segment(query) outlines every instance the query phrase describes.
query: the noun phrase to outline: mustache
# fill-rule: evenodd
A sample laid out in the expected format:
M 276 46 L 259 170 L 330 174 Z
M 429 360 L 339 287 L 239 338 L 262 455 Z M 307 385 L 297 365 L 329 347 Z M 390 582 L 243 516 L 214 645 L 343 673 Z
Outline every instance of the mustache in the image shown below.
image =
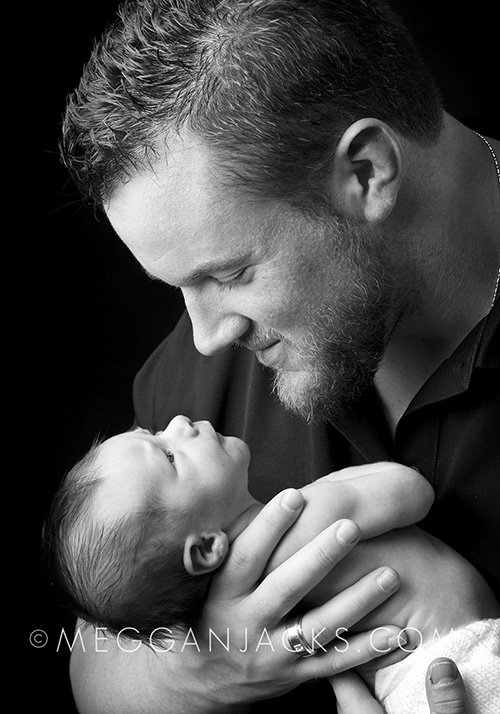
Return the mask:
M 245 348 L 254 351 L 277 341 L 286 341 L 281 334 L 272 329 L 266 330 L 261 330 L 257 328 L 249 328 L 248 331 L 234 342 L 234 346 Z

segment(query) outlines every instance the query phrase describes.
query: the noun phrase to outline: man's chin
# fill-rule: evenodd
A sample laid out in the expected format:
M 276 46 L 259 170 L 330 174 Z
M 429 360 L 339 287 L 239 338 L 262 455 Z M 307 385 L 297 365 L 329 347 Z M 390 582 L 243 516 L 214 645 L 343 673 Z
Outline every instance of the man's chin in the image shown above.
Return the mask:
M 303 369 L 294 371 L 282 370 L 276 373 L 274 380 L 273 391 L 286 409 L 310 423 L 317 423 L 326 422 L 340 416 L 360 398 L 373 381 L 372 376 L 366 375 L 345 374 L 341 377 L 335 374 Z
M 293 413 L 309 422 L 318 422 L 327 419 L 331 409 L 331 405 L 325 403 L 326 397 L 319 376 L 309 370 L 301 369 L 279 370 L 274 377 L 274 392 L 285 408 Z

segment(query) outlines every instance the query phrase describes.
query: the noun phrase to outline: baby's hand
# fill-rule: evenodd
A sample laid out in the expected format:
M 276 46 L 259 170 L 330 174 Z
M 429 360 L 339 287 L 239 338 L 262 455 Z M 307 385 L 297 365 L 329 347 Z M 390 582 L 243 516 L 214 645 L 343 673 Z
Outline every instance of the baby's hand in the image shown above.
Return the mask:
M 388 462 L 384 461 L 348 467 L 328 474 L 316 480 L 313 484 L 309 484 L 309 486 L 325 482 L 330 482 L 370 476 L 374 474 L 387 474 L 393 472 L 403 476 L 408 472 L 411 478 L 415 473 L 422 478 L 418 471 L 395 462 Z

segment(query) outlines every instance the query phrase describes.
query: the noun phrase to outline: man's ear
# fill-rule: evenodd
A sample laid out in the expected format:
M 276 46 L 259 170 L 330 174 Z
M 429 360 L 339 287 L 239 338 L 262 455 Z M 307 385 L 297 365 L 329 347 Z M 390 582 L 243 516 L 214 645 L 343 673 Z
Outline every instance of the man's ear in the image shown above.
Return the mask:
M 368 118 L 357 121 L 348 128 L 341 138 L 336 148 L 330 178 L 330 194 L 337 210 L 349 218 L 367 223 L 375 223 L 385 220 L 393 209 L 396 202 L 403 172 L 403 160 L 402 149 L 398 136 L 388 125 L 377 119 Z
M 183 559 L 186 570 L 192 575 L 198 575 L 207 573 L 219 567 L 223 561 L 228 551 L 228 539 L 226 534 L 221 531 L 214 532 L 205 534 L 193 533 L 187 536 L 184 546 Z

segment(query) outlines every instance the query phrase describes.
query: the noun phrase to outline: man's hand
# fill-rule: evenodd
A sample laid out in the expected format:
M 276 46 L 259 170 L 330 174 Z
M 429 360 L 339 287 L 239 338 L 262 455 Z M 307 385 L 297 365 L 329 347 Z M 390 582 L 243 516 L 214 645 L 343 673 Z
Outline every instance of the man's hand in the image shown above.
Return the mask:
M 285 693 L 306 680 L 323 677 L 357 666 L 397 646 L 398 627 L 383 628 L 384 640 L 374 639 L 369 632 L 349 637 L 347 630 L 389 597 L 399 586 L 397 575 L 389 568 L 379 568 L 325 604 L 303 614 L 302 626 L 310 642 L 313 633 L 320 654 L 304 659 L 290 649 L 285 633 L 287 617 L 298 603 L 354 546 L 361 532 L 354 522 L 346 520 L 335 523 L 264 578 L 263 574 L 270 556 L 285 533 L 298 517 L 303 505 L 303 498 L 299 491 L 288 489 L 271 500 L 234 542 L 224 567 L 214 580 L 200 625 L 188 643 L 176 642 L 171 652 L 155 653 L 145 646 L 134 652 L 123 652 L 114 640 L 109 640 L 107 653 L 92 651 L 90 634 L 86 652 L 74 650 L 72 658 L 72 685 L 81 714 L 129 714 L 181 713 L 236 712 L 251 702 Z
M 425 680 L 425 687 L 429 709 L 429 714 L 468 714 L 467 696 L 462 678 L 454 662 L 446 658 L 438 658 L 429 665 Z M 384 710 L 369 692 L 368 688 L 359 675 L 354 672 L 350 671 L 341 673 L 329 679 L 336 697 L 338 714 L 384 714 Z
M 348 637 L 348 629 L 389 597 L 399 586 L 397 575 L 389 568 L 378 568 L 328 602 L 303 614 L 302 626 L 310 641 L 313 634 L 320 653 L 313 657 L 303 658 L 291 651 L 285 635 L 286 623 L 289 614 L 300 602 L 354 546 L 360 535 L 359 529 L 353 521 L 343 520 L 335 523 L 262 579 L 267 562 L 280 539 L 296 518 L 302 505 L 302 497 L 299 492 L 290 489 L 271 501 L 233 543 L 226 563 L 214 581 L 199 632 L 230 633 L 233 645 L 230 655 L 220 648 L 209 657 L 199 657 L 199 667 L 191 686 L 198 689 L 198 696 L 206 702 L 212 701 L 214 711 L 221 711 L 221 704 L 227 704 L 233 712 L 235 704 L 273 697 L 285 693 L 304 681 L 322 677 L 362 664 L 397 646 L 398 627 L 389 627 L 383 631 L 384 641 L 375 641 L 369 632 Z M 290 502 L 296 510 L 290 512 Z
M 384 714 L 384 710 L 371 694 L 368 688 L 360 676 L 355 671 L 346 671 L 333 676 L 329 680 L 334 692 L 337 703 L 337 714 Z

